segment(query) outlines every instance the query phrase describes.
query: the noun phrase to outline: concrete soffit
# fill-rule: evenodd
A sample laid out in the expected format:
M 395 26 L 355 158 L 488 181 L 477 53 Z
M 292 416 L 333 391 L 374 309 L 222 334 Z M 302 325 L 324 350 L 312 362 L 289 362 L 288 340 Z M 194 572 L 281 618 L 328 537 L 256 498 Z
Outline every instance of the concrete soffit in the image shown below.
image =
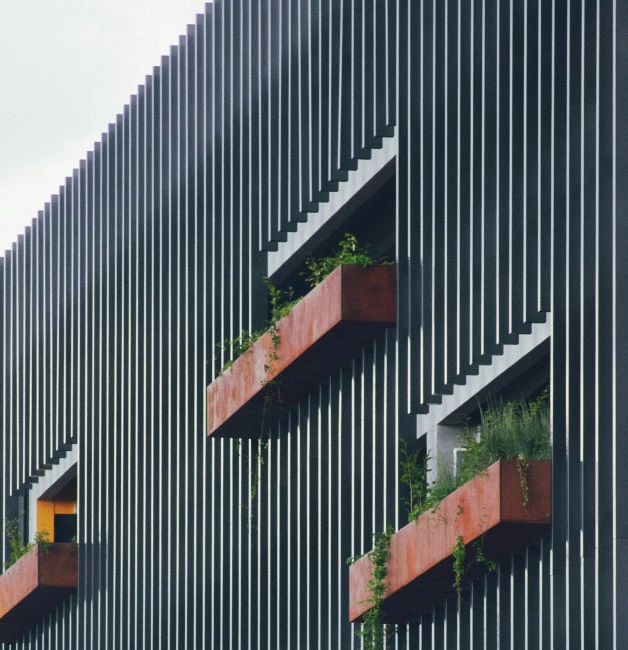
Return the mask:
M 427 435 L 426 443 L 433 456 L 437 453 L 451 454 L 457 445 L 457 430 L 461 428 L 452 421 L 459 420 L 460 415 L 466 416 L 477 408 L 478 404 L 493 395 L 499 394 L 503 388 L 509 385 L 543 358 L 549 354 L 549 344 L 551 332 L 551 314 L 547 314 L 545 322 L 532 324 L 530 333 L 519 335 L 519 343 L 504 345 L 503 354 L 493 356 L 490 364 L 479 366 L 479 374 L 467 376 L 465 385 L 455 385 L 452 395 L 442 395 L 442 403 L 431 405 L 427 414 L 418 415 L 416 421 L 416 431 L 417 439 Z

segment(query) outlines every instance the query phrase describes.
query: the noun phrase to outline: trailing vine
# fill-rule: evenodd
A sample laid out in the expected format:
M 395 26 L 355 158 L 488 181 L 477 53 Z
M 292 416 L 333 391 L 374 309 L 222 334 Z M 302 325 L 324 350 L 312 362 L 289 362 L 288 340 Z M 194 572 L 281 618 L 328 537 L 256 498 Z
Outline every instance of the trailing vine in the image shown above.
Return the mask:
M 253 331 L 243 330 L 234 339 L 227 339 L 216 346 L 215 363 L 221 357 L 230 356 L 217 373 L 219 377 L 232 366 L 236 359 L 243 355 L 265 334 L 269 334 L 271 343 L 264 362 L 264 373 L 272 375 L 275 362 L 279 359 L 280 336 L 277 325 L 280 320 L 288 315 L 302 297 L 295 298 L 293 288 L 281 289 L 275 286 L 268 277 L 263 277 L 263 283 L 268 290 L 269 308 L 269 318 L 266 325 L 263 329 Z M 343 264 L 355 264 L 367 267 L 377 264 L 386 264 L 391 262 L 373 259 L 368 253 L 368 247 L 361 247 L 354 235 L 347 233 L 339 243 L 340 249 L 330 257 L 310 258 L 305 262 L 310 274 L 305 278 L 312 288 L 316 286 L 337 267 Z M 256 451 L 249 471 L 251 478 L 248 507 L 242 503 L 240 507 L 249 509 L 249 524 L 253 516 L 253 503 L 258 494 L 262 466 L 264 462 L 264 451 L 269 447 L 269 442 L 265 435 L 265 420 L 269 409 L 273 404 L 281 404 L 280 380 L 272 376 L 272 379 L 262 381 L 263 395 L 263 405 Z M 236 445 L 241 449 L 241 440 Z
M 454 575 L 454 586 L 458 594 L 458 598 L 460 601 L 461 587 L 461 581 L 465 571 L 465 566 L 466 548 L 462 536 L 458 535 L 454 546 L 452 550 L 452 555 L 454 559 L 453 569 Z
M 396 632 L 396 627 L 383 624 L 383 611 L 382 607 L 386 585 L 385 580 L 387 576 L 388 568 L 387 564 L 390 557 L 390 543 L 394 530 L 389 524 L 384 532 L 373 533 L 374 543 L 373 548 L 367 555 L 372 565 L 372 574 L 367 586 L 371 593 L 371 597 L 362 602 L 371 606 L 363 616 L 363 627 L 355 633 L 363 640 L 363 650 L 384 650 L 390 635 Z M 349 558 L 354 561 L 357 558 Z
M 264 437 L 264 430 L 267 411 L 272 405 L 281 403 L 280 387 L 281 381 L 274 377 L 272 380 L 263 382 L 264 398 L 262 414 L 259 435 L 257 441 L 258 448 L 254 458 L 254 469 L 250 470 L 252 480 L 249 492 L 249 524 L 252 522 L 253 512 L 252 506 L 257 495 L 261 476 L 261 468 L 264 463 L 264 459 L 263 452 L 269 447 L 269 440 Z M 264 368 L 266 372 L 271 371 L 273 362 L 278 360 L 278 350 L 280 343 L 280 338 L 277 329 L 276 324 L 273 324 L 269 330 L 271 334 L 271 348 L 267 355 L 266 362 Z
M 487 559 L 484 553 L 483 546 L 483 540 L 479 540 L 473 544 L 473 548 L 476 552 L 467 564 L 465 564 L 467 549 L 464 543 L 462 535 L 458 535 L 454 547 L 452 548 L 454 581 L 454 586 L 456 590 L 458 599 L 458 608 L 460 605 L 462 587 L 462 579 L 466 572 L 470 569 L 473 564 L 484 564 L 489 572 L 497 569 L 497 564 L 492 560 Z
M 520 483 L 522 494 L 523 503 L 524 507 L 527 507 L 529 500 L 529 491 L 528 476 L 529 460 L 521 457 L 517 459 L 517 468 L 519 475 L 520 479 Z
M 281 318 L 286 317 L 299 299 L 294 299 L 291 287 L 286 290 L 277 289 L 267 277 L 263 281 L 269 292 L 269 300 L 270 314 L 268 322 L 264 329 L 252 332 L 243 329 L 235 339 L 228 339 L 217 345 L 217 353 L 224 353 L 230 349 L 235 357 L 227 360 L 219 371 L 218 376 L 222 375 L 234 362 L 238 358 L 246 353 L 259 339 L 263 335 L 268 333 L 271 345 L 267 352 L 263 367 L 265 374 L 274 374 L 273 368 L 275 363 L 279 358 L 280 337 L 277 324 Z M 252 521 L 253 515 L 253 504 L 258 492 L 261 475 L 261 468 L 264 463 L 264 451 L 269 447 L 269 442 L 265 435 L 265 423 L 267 412 L 272 405 L 281 403 L 280 379 L 274 378 L 262 381 L 263 397 L 263 405 L 259 431 L 257 438 L 257 449 L 252 460 L 252 468 L 248 470 L 251 477 L 251 485 L 249 491 L 249 504 L 240 506 L 249 510 L 249 526 Z M 241 440 L 236 445 L 241 449 Z

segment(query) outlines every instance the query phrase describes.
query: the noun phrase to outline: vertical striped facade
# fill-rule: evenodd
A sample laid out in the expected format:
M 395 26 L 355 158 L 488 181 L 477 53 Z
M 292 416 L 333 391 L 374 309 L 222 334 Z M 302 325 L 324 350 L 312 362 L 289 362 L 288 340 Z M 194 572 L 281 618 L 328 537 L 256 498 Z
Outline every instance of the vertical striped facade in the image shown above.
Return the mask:
M 446 401 L 459 400 L 474 377 L 513 355 L 543 323 L 551 328 L 550 360 L 553 434 L 553 521 L 551 534 L 465 589 L 461 603 L 442 601 L 400 630 L 392 645 L 398 648 L 623 648 L 628 646 L 625 587 L 628 582 L 628 447 L 625 376 L 628 365 L 628 185 L 628 6 L 614 0 L 264 0 L 215 0 L 180 39 L 0 263 L 2 362 L 1 517 L 34 516 L 24 505 L 40 479 L 74 453 L 78 461 L 79 586 L 77 593 L 7 648 L 17 649 L 212 648 L 361 648 L 348 619 L 348 557 L 370 550 L 373 531 L 405 523 L 399 477 L 399 441 L 422 435 L 421 422 Z M 268 314 L 264 275 L 281 285 L 293 280 L 308 253 L 336 243 L 348 225 L 391 240 L 398 270 L 398 320 L 340 369 L 331 364 L 328 379 L 266 426 L 260 481 L 253 499 L 258 451 L 256 439 L 213 439 L 205 436 L 205 389 L 227 357 L 216 344 L 262 326 Z

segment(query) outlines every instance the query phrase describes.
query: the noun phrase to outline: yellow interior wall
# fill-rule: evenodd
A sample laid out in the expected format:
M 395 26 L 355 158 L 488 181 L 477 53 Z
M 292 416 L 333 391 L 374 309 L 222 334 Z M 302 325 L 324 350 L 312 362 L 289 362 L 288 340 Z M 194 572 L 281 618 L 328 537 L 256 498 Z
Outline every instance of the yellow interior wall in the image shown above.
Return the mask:
M 44 530 L 47 531 L 50 541 L 54 542 L 54 523 L 55 505 L 53 501 L 37 500 L 37 526 L 36 528 L 37 532 Z
M 75 503 L 71 501 L 54 501 L 54 514 L 75 514 Z
M 37 500 L 37 532 L 44 530 L 48 533 L 48 539 L 54 543 L 54 514 L 74 514 L 76 509 L 73 501 L 59 501 Z

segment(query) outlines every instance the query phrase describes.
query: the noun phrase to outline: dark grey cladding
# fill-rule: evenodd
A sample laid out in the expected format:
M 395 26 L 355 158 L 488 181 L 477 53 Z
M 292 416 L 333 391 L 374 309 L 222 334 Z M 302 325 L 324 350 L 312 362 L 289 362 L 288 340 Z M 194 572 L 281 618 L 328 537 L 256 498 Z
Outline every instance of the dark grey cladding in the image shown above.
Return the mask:
M 628 243 L 628 61 L 622 44 L 628 39 L 627 3 L 376 0 L 215 0 L 180 39 L 0 263 L 2 334 L 1 518 L 13 515 L 41 470 L 78 445 L 79 588 L 77 594 L 32 628 L 16 648 L 347 648 L 360 646 L 349 623 L 346 558 L 371 548 L 373 530 L 403 523 L 398 480 L 398 440 L 415 434 L 415 417 L 437 403 L 546 319 L 552 319 L 551 368 L 553 428 L 553 533 L 465 590 L 462 600 L 437 603 L 419 622 L 400 629 L 397 648 L 628 647 L 624 586 L 628 581 L 628 485 L 622 473 L 627 463 Z M 396 145 L 394 222 L 399 279 L 399 321 L 293 408 L 267 426 L 268 444 L 254 501 L 256 442 L 205 438 L 205 388 L 215 377 L 214 346 L 265 320 L 267 253 L 277 250 L 362 168 L 379 148 Z

